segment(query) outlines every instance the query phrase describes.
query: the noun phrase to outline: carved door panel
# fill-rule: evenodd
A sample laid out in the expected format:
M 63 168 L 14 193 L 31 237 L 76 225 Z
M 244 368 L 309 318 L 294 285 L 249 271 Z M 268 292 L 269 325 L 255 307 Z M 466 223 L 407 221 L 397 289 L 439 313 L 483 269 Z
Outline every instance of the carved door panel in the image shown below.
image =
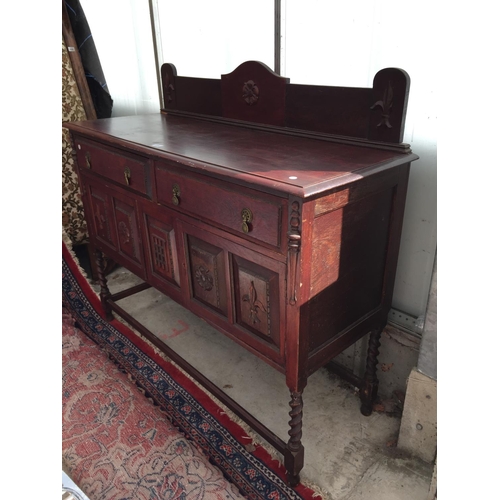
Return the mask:
M 85 209 L 90 215 L 87 219 L 91 227 L 89 227 L 91 237 L 93 237 L 97 246 L 102 246 L 106 249 L 111 249 L 116 252 L 117 247 L 110 198 L 104 186 L 90 182 L 85 179 L 81 179 L 84 191 L 84 197 Z
M 226 317 L 228 312 L 227 293 L 227 282 L 226 278 L 224 250 L 222 248 L 190 234 L 186 234 L 188 268 L 191 293 L 192 298 L 200 302 Z
M 133 199 L 118 191 L 110 190 L 111 202 L 115 226 L 118 253 L 125 261 L 123 264 L 133 272 L 145 280 L 145 272 L 143 264 L 143 253 L 141 238 L 139 228 L 136 203 Z
M 241 327 L 256 335 L 266 341 L 280 348 L 280 276 L 278 270 L 272 270 L 245 259 L 236 255 L 231 256 L 232 264 L 235 313 L 235 322 Z
M 174 226 L 175 220 L 169 210 L 161 210 L 155 207 L 155 211 L 151 213 L 148 208 L 143 215 L 145 230 L 144 236 L 147 243 L 147 263 L 149 278 L 152 284 L 161 290 L 167 286 L 167 290 L 170 291 L 173 284 L 177 289 L 180 285 L 180 278 L 176 242 L 176 236 Z M 144 204 L 145 209 L 148 204 Z
M 181 278 L 185 290 L 186 306 L 200 316 L 208 320 L 226 334 L 257 354 L 272 361 L 275 365 L 284 366 L 285 334 L 285 286 L 286 264 L 250 249 L 237 241 L 222 236 L 220 231 L 214 233 L 210 227 L 198 221 L 187 222 L 181 221 L 179 230 L 182 231 L 182 250 L 181 255 L 185 256 L 185 272 Z

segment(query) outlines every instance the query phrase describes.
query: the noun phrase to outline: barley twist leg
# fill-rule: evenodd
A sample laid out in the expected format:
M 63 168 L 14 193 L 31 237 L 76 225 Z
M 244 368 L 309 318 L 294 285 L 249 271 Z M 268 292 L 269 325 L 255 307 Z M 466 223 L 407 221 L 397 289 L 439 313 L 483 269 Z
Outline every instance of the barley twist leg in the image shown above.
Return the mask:
M 107 300 L 111 295 L 108 287 L 107 282 L 104 271 L 103 256 L 101 250 L 95 250 L 95 261 L 97 269 L 98 279 L 100 286 L 100 296 L 101 302 L 105 315 L 106 320 L 111 321 L 113 317 L 111 308 Z
M 291 400 L 289 404 L 291 408 L 289 424 L 290 428 L 288 432 L 289 438 L 285 455 L 285 465 L 287 472 L 287 478 L 290 486 L 296 486 L 300 480 L 299 473 L 304 464 L 304 448 L 301 442 L 302 432 L 302 425 L 303 407 L 302 392 L 297 392 L 291 391 Z
M 361 407 L 361 413 L 366 416 L 371 415 L 374 403 L 378 390 L 378 379 L 376 374 L 380 344 L 380 341 L 383 328 L 373 331 L 370 336 L 363 384 L 360 391 Z

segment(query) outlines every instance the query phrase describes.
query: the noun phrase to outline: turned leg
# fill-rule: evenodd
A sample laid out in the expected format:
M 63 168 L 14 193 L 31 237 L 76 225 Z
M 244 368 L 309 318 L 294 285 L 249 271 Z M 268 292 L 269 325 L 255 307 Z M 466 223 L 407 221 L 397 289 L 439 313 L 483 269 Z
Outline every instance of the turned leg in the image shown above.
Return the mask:
M 298 485 L 300 479 L 299 474 L 304 464 L 304 448 L 301 443 L 302 431 L 302 412 L 303 408 L 302 391 L 298 392 L 290 391 L 291 395 L 291 400 L 289 404 L 291 408 L 289 414 L 291 418 L 289 422 L 290 428 L 288 432 L 290 437 L 288 442 L 286 451 L 284 456 L 285 460 L 285 467 L 287 471 L 287 479 L 291 487 Z
M 90 265 L 91 278 L 93 282 L 98 280 L 98 273 L 96 261 L 95 256 L 95 252 L 92 252 L 91 247 L 89 243 L 87 243 L 86 246 L 87 253 Z
M 376 368 L 378 361 L 379 350 L 380 344 L 380 340 L 383 328 L 373 331 L 370 336 L 368 350 L 365 373 L 363 383 L 360 391 L 361 405 L 361 413 L 366 416 L 371 416 L 373 404 L 377 395 L 378 387 L 378 380 L 376 374 Z
M 100 296 L 101 302 L 105 315 L 106 320 L 111 321 L 113 317 L 111 308 L 107 301 L 111 294 L 107 285 L 107 280 L 105 276 L 102 252 L 99 250 L 95 250 L 95 260 L 100 288 Z

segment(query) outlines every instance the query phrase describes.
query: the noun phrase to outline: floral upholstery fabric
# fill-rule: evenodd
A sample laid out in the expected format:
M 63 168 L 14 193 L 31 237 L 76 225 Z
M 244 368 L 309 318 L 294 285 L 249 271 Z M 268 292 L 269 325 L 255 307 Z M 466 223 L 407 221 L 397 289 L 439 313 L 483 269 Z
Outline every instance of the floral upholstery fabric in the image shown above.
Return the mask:
M 62 135 L 62 224 L 73 244 L 84 243 L 88 238 L 88 234 L 79 185 L 72 153 L 69 131 L 63 127 Z M 66 45 L 63 38 L 62 43 L 62 121 L 77 121 L 87 119 L 77 85 Z

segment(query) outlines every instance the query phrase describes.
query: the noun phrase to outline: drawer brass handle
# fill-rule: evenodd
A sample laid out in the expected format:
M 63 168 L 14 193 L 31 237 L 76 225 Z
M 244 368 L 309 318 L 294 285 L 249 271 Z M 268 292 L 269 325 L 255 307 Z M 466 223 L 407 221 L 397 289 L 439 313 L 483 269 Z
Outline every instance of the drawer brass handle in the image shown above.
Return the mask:
M 91 156 L 89 152 L 88 151 L 85 155 L 85 159 L 87 168 L 91 169 Z
M 124 171 L 124 175 L 126 184 L 129 185 L 130 185 L 131 172 L 129 168 L 127 166 Z
M 253 215 L 250 209 L 246 208 L 244 208 L 241 213 L 242 221 L 242 228 L 243 232 L 247 233 L 249 232 L 251 228 L 250 229 L 249 223 L 251 223 L 253 219 Z
M 180 196 L 180 189 L 178 185 L 179 184 L 174 184 L 173 187 L 172 191 L 173 195 L 172 199 L 172 203 L 177 206 L 180 202 L 179 198 Z

